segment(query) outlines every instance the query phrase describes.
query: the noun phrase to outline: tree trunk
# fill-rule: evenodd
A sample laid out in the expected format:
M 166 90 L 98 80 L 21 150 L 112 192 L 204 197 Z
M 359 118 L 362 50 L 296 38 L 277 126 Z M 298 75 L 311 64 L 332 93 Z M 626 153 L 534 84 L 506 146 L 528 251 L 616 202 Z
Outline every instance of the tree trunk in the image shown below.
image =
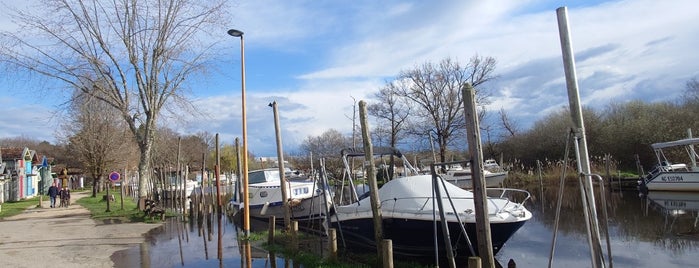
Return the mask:
M 155 116 L 147 116 L 146 121 L 143 127 L 144 131 L 140 133 L 139 142 L 140 155 L 139 168 L 139 184 L 138 190 L 139 196 L 138 207 L 141 211 L 145 210 L 145 201 L 148 195 L 147 186 L 151 176 L 151 156 L 155 130 L 154 128 Z
M 97 188 L 99 180 L 97 177 L 93 177 L 93 183 L 92 192 L 92 196 L 93 198 L 96 197 L 97 192 Z

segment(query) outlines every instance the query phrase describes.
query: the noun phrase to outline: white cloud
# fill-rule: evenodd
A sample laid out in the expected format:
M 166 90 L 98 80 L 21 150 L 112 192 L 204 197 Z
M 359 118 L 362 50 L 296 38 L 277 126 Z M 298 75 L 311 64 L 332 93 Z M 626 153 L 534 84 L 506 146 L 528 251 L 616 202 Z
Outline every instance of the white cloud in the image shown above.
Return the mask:
M 276 99 L 280 105 L 285 146 L 293 147 L 309 135 L 318 135 L 331 128 L 347 133 L 351 132 L 352 99 L 367 99 L 389 79 L 426 61 L 436 62 L 446 57 L 452 57 L 464 62 L 476 54 L 495 57 L 498 62 L 496 71 L 500 78 L 486 87 L 492 94 L 491 112 L 503 108 L 525 127 L 543 116 L 568 104 L 564 78 L 554 1 L 509 1 L 360 1 L 349 4 L 320 1 L 242 1 L 230 11 L 234 14 L 232 26 L 246 32 L 247 56 L 251 64 L 264 65 L 248 72 L 248 134 L 254 134 L 256 144 L 250 146 L 259 152 L 273 153 L 273 140 L 266 140 L 273 131 L 271 109 L 265 105 Z M 699 44 L 699 4 L 689 0 L 666 1 L 626 0 L 570 7 L 568 14 L 582 101 L 589 105 L 604 105 L 611 101 L 623 101 L 631 99 L 662 100 L 678 96 L 687 80 L 699 74 L 696 66 L 699 56 L 695 51 Z M 212 93 L 200 101 L 202 110 L 209 114 L 204 122 L 190 122 L 182 131 L 192 133 L 196 128 L 219 133 L 228 140 L 240 135 L 240 96 L 236 92 L 224 94 Z M 288 77 L 288 83 L 270 86 L 263 91 L 256 87 L 255 79 L 282 79 L 266 73 L 278 69 Z M 287 61 L 273 58 L 258 62 L 267 53 L 280 57 L 292 55 L 297 58 Z

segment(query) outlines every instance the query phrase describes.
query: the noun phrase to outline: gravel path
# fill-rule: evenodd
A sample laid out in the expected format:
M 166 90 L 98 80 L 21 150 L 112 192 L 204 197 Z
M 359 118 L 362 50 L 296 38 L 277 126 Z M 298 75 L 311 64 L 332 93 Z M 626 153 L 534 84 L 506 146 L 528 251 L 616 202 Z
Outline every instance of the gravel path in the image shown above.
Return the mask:
M 59 267 L 63 268 L 76 267 L 114 267 L 114 263 L 110 257 L 114 252 L 136 246 L 145 241 L 144 234 L 154 228 L 161 226 L 161 224 L 131 223 L 109 224 L 91 219 L 88 210 L 74 203 L 67 208 L 49 208 L 49 199 L 45 197 L 42 204 L 44 208 L 30 208 L 23 213 L 0 221 L 0 267 Z M 71 201 L 87 196 L 91 192 L 74 192 Z

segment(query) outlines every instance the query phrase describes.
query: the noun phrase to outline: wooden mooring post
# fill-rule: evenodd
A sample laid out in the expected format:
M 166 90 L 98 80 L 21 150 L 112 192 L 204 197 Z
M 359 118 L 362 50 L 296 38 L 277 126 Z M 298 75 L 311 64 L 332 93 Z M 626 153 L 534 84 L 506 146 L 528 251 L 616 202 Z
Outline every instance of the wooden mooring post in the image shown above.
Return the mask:
M 298 234 L 298 221 L 294 220 L 292 222 L 291 220 L 291 225 L 290 229 L 291 235 L 291 247 L 293 253 L 297 252 L 299 247 Z
M 274 245 L 275 241 L 276 217 L 274 216 L 270 216 L 269 219 L 268 239 L 268 244 L 272 245 L 273 243 Z
M 330 228 L 328 231 L 328 239 L 329 255 L 329 259 L 334 261 L 337 260 L 338 249 L 337 244 L 337 230 L 334 228 Z
M 363 100 L 359 102 L 359 111 L 361 131 L 365 156 L 365 160 L 364 164 L 370 189 L 370 202 L 372 211 L 375 243 L 376 246 L 378 259 L 382 260 L 382 251 L 380 245 L 383 239 L 382 218 L 383 220 L 379 195 L 378 192 L 378 182 L 377 184 L 375 169 L 373 161 L 373 151 L 368 120 L 367 103 Z
M 468 263 L 467 267 L 472 268 L 482 268 L 481 261 L 480 257 L 476 256 L 473 256 L 468 258 Z
M 465 83 L 462 88 L 462 94 L 464 105 L 466 121 L 467 137 L 471 159 L 471 166 L 474 202 L 476 221 L 476 239 L 478 242 L 478 251 L 483 263 L 485 267 L 495 267 L 494 255 L 492 246 L 491 235 L 491 231 L 489 221 L 485 179 L 483 173 L 483 160 L 478 119 L 478 115 L 475 98 L 475 91 L 469 83 Z
M 393 262 L 393 255 L 392 240 L 390 239 L 383 239 L 381 244 L 383 252 L 382 253 L 382 257 L 383 267 L 386 268 L 392 268 L 394 267 Z

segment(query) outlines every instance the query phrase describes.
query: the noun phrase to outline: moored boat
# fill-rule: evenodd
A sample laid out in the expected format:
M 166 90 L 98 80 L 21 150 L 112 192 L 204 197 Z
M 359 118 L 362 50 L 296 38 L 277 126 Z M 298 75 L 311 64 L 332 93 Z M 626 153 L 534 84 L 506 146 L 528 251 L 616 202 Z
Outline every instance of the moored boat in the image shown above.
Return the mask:
M 250 214 L 251 218 L 266 219 L 274 215 L 277 220 L 283 220 L 284 216 L 283 203 L 279 172 L 278 168 L 269 168 L 248 172 L 249 206 Z M 326 206 L 329 206 L 331 199 L 327 191 L 324 191 L 315 181 L 286 181 L 286 188 L 290 210 L 290 218 L 298 220 L 308 220 L 321 218 L 325 216 Z M 242 199 L 237 201 L 235 197 L 228 202 L 231 207 L 239 209 L 243 207 Z
M 434 254 L 435 238 L 442 248 L 444 244 L 436 202 L 443 202 L 446 214 L 447 225 L 452 238 L 452 248 L 461 256 L 471 255 L 468 243 L 476 245 L 476 220 L 473 193 L 449 183 L 442 183 L 443 179 L 436 177 L 440 185 L 441 200 L 436 200 L 433 196 L 433 177 L 429 175 L 417 175 L 394 179 L 383 185 L 379 190 L 384 238 L 392 240 L 394 253 L 401 255 L 415 255 L 426 256 Z M 509 238 L 533 216 L 523 205 L 529 197 L 529 192 L 513 189 L 490 189 L 498 192 L 496 197 L 489 197 L 487 203 L 493 249 L 494 253 L 498 252 Z M 348 247 L 363 249 L 375 249 L 373 219 L 370 198 L 366 197 L 353 204 L 335 207 L 335 214 L 330 217 L 331 225 L 339 230 Z M 517 202 L 504 197 L 513 192 L 520 193 L 521 201 Z M 461 223 L 465 227 L 466 235 L 461 230 Z M 437 233 L 432 232 L 436 226 Z M 472 246 L 475 250 L 477 255 L 476 246 Z
M 412 255 L 427 256 L 435 254 L 435 240 L 442 249 L 444 244 L 438 206 L 442 202 L 445 212 L 445 221 L 451 237 L 451 245 L 458 255 L 467 256 L 477 253 L 475 204 L 472 192 L 447 182 L 439 176 L 421 175 L 412 167 L 403 154 L 395 148 L 385 147 L 376 147 L 373 151 L 374 156 L 394 156 L 402 160 L 403 169 L 396 178 L 385 183 L 378 191 L 382 216 L 382 226 L 384 238 L 392 240 L 393 252 L 398 255 Z M 486 190 L 493 196 L 487 198 L 488 216 L 490 223 L 492 243 L 494 252 L 498 252 L 509 238 L 533 216 L 523 205 L 530 196 L 526 191 L 514 189 L 490 188 Z M 330 226 L 337 229 L 341 234 L 340 238 L 348 248 L 365 249 L 377 249 L 374 237 L 373 215 L 369 193 L 360 196 L 359 200 L 345 205 L 335 206 L 329 218 Z M 348 157 L 364 157 L 363 149 L 346 149 L 341 152 L 346 171 L 351 170 Z M 442 198 L 434 198 L 433 191 L 436 183 Z
M 472 173 L 470 167 L 463 168 L 459 165 L 453 165 L 448 168 L 445 173 L 440 175 L 442 178 L 458 187 L 468 189 L 473 188 L 471 176 Z M 501 187 L 508 174 L 508 172 L 500 167 L 494 159 L 489 159 L 484 162 L 484 168 L 483 173 L 486 183 L 486 187 Z
M 651 145 L 655 153 L 658 163 L 649 173 L 641 178 L 639 182 L 641 190 L 658 191 L 699 191 L 699 169 L 696 163 L 697 155 L 693 147 L 695 144 L 699 144 L 699 138 L 689 138 L 680 140 L 667 142 L 657 143 Z M 665 152 L 673 148 L 684 148 L 689 157 L 689 165 L 685 163 L 672 163 L 666 156 Z

